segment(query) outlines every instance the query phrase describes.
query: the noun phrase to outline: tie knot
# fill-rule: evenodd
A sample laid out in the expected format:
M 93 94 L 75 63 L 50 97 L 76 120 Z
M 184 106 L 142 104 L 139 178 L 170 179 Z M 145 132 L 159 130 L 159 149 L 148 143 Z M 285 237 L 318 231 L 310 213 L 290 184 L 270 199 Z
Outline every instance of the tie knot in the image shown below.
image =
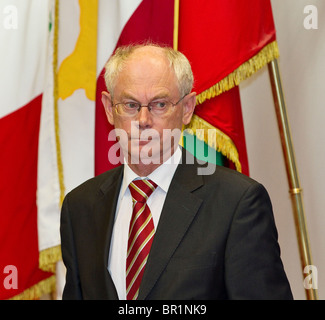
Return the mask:
M 152 180 L 135 180 L 130 183 L 129 188 L 133 199 L 138 202 L 145 203 L 157 186 Z

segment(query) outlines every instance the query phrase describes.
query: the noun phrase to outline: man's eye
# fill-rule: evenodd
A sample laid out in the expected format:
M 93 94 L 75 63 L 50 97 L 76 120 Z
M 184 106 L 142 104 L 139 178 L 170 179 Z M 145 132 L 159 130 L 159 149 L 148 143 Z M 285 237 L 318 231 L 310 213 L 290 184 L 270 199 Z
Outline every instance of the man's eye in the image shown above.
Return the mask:
M 167 103 L 164 101 L 156 101 L 152 103 L 153 107 L 158 109 L 162 109 L 165 108 Z
M 138 109 L 139 106 L 138 103 L 132 102 L 127 102 L 129 103 L 125 103 L 126 108 L 131 109 Z

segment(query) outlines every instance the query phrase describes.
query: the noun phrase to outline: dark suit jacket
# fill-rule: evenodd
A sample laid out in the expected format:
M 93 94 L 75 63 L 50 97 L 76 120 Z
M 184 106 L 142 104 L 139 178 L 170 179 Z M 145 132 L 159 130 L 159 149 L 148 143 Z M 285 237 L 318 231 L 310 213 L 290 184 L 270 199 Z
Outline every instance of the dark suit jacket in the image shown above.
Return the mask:
M 166 198 L 147 263 L 139 292 L 138 299 L 183 299 L 292 299 L 290 287 L 282 265 L 271 203 L 268 194 L 262 185 L 236 171 L 217 166 L 214 175 L 197 175 L 198 164 L 185 164 L 184 160 L 177 168 Z M 62 256 L 67 269 L 66 283 L 63 294 L 63 299 L 118 299 L 117 293 L 107 268 L 115 211 L 124 168 L 120 166 L 82 184 L 67 195 L 62 206 L 61 223 Z

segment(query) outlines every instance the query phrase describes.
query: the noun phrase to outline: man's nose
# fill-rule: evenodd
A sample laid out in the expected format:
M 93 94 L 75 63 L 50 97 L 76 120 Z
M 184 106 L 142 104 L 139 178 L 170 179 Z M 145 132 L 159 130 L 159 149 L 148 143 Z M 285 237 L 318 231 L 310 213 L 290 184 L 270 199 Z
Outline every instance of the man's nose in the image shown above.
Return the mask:
M 137 119 L 139 122 L 139 127 L 142 128 L 146 128 L 151 127 L 152 123 L 152 115 L 147 106 L 143 106 L 145 107 L 141 107 L 139 113 L 138 111 Z

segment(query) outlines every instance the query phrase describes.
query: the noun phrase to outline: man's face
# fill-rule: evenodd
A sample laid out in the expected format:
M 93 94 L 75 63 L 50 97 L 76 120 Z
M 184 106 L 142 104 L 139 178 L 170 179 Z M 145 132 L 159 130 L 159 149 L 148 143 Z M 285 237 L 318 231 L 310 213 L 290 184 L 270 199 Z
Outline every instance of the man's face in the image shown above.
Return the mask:
M 162 99 L 175 103 L 181 99 L 176 77 L 174 72 L 169 66 L 168 61 L 161 53 L 158 48 L 142 48 L 134 52 L 119 75 L 116 82 L 113 97 L 107 93 L 103 95 L 103 101 L 109 122 L 114 125 L 115 129 L 121 129 L 125 131 L 127 135 L 127 141 L 119 140 L 125 157 L 130 161 L 131 158 L 136 159 L 143 158 L 158 159 L 161 161 L 172 154 L 179 141 L 180 135 L 170 137 L 171 130 L 178 129 L 179 134 L 183 124 L 189 124 L 195 105 L 195 94 L 193 93 L 187 96 L 175 106 L 171 107 L 171 111 L 167 114 L 162 116 L 155 116 L 149 111 L 147 107 L 142 107 L 138 113 L 132 117 L 119 115 L 111 104 L 131 102 L 135 102 L 145 105 L 155 100 Z

